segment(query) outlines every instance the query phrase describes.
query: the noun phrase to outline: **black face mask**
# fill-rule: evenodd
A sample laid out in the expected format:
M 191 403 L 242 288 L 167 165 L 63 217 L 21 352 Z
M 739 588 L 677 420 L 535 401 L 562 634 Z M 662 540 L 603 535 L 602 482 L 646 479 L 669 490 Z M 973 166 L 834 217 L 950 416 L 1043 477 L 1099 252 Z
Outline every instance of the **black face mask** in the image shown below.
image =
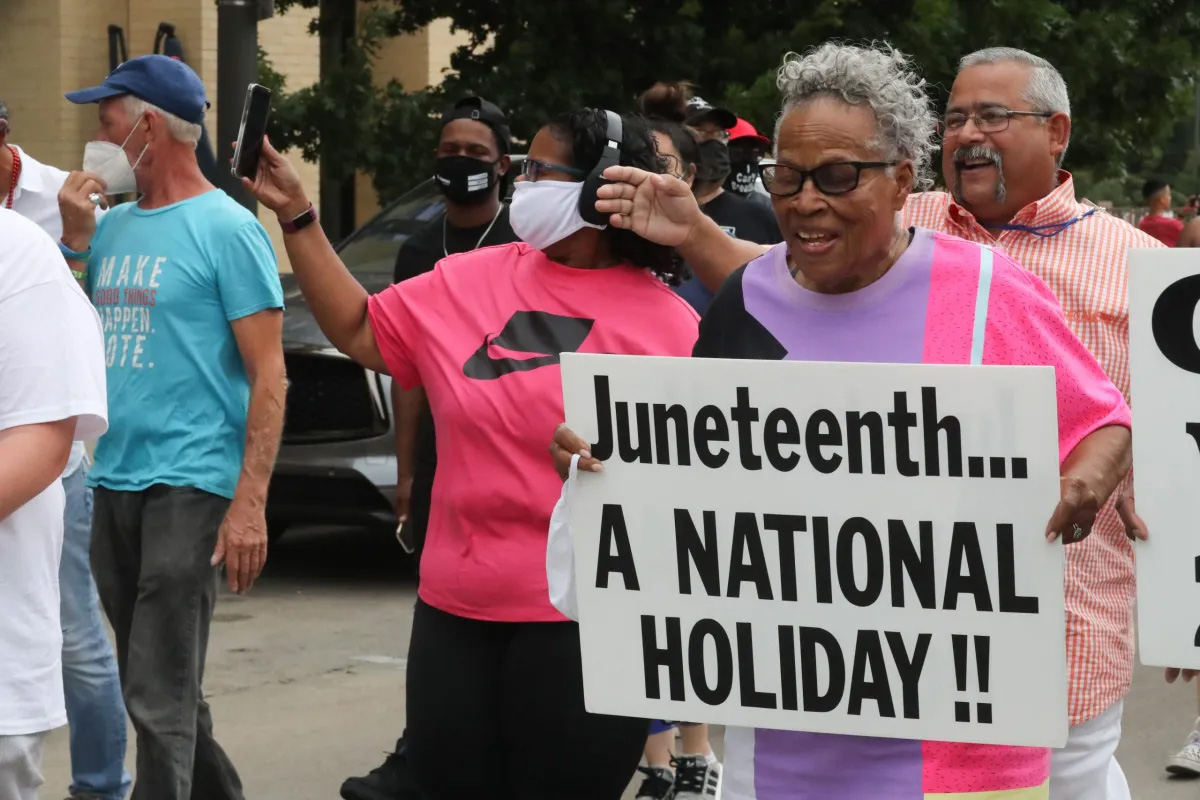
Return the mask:
M 753 192 L 758 175 L 757 165 L 759 160 L 751 156 L 744 160 L 733 161 L 731 165 L 731 171 L 724 184 L 726 190 L 742 195 L 748 195 Z
M 699 143 L 700 162 L 698 166 L 696 180 L 703 182 L 716 182 L 723 181 L 730 171 L 731 166 L 727 143 L 714 139 Z
M 476 205 L 484 202 L 490 197 L 497 180 L 495 167 L 498 162 L 491 162 L 467 156 L 446 156 L 436 159 L 435 181 L 446 199 L 453 203 L 463 205 Z

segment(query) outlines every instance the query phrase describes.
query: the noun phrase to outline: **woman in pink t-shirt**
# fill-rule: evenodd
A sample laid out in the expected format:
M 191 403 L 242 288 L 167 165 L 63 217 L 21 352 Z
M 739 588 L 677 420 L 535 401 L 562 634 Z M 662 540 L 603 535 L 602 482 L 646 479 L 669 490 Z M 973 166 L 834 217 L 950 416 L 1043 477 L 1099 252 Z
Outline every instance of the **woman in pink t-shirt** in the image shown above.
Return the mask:
M 639 760 L 649 724 L 642 720 L 588 714 L 584 709 L 578 630 L 549 604 L 544 554 L 549 518 L 562 487 L 545 447 L 548 436 L 563 415 L 559 354 L 565 351 L 688 356 L 697 336 L 697 314 L 666 285 L 679 279 L 680 263 L 671 249 L 595 220 L 593 169 L 615 163 L 663 172 L 653 139 L 643 121 L 592 109 L 564 115 L 537 132 L 515 188 L 509 220 L 524 242 L 490 247 L 445 258 L 432 271 L 369 297 L 340 261 L 317 224 L 303 224 L 311 207 L 294 169 L 267 142 L 254 194 L 292 229 L 284 240 L 299 286 L 323 331 L 337 348 L 370 369 L 391 374 L 403 387 L 424 386 L 438 432 L 438 463 L 409 653 L 407 681 L 407 748 L 413 772 L 429 798 L 619 798 Z

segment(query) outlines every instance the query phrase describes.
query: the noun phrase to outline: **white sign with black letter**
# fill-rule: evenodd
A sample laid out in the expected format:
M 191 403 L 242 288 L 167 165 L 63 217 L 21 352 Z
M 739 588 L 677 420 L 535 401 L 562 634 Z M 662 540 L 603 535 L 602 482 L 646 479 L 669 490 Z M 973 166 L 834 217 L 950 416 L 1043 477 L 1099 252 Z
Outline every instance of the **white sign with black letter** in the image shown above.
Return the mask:
M 1043 536 L 1059 494 L 1054 374 L 1051 368 L 847 364 L 681 359 L 563 354 L 562 369 L 567 422 L 605 463 L 602 474 L 582 473 L 570 496 L 586 699 L 591 712 L 808 731 L 999 744 L 1061 746 L 1067 734 L 1062 545 Z
M 1200 349 L 1197 345 L 1196 307 L 1200 299 L 1200 250 L 1135 249 L 1129 251 L 1130 362 L 1133 421 L 1134 478 L 1138 511 L 1148 527 L 1149 539 L 1136 545 L 1140 657 L 1148 665 L 1200 668 Z

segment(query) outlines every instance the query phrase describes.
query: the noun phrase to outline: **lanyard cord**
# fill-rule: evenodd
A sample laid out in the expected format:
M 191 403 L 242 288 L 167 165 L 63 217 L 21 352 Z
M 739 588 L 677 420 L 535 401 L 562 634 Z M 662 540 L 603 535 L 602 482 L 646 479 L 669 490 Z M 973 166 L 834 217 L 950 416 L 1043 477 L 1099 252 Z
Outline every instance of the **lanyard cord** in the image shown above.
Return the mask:
M 983 226 L 990 230 L 1010 230 L 1024 232 L 1044 238 L 1050 238 L 1059 234 L 1068 228 L 1094 214 L 1099 209 L 1093 208 L 1071 219 L 1062 222 L 1033 226 L 1006 224 L 1008 225 Z
M 478 249 L 495 224 L 503 208 L 503 203 L 501 203 L 499 208 L 473 249 Z M 447 219 L 444 214 L 443 218 L 442 235 L 444 256 L 449 257 L 447 243 Z

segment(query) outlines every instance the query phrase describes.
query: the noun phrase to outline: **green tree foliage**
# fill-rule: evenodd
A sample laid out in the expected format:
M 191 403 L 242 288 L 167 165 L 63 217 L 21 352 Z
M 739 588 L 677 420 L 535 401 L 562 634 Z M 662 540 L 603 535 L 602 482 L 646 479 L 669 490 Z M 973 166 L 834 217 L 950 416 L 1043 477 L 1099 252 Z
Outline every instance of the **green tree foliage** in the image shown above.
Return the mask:
M 1169 152 L 1181 168 L 1188 157 L 1171 146 L 1178 124 L 1193 113 L 1193 82 L 1200 71 L 1200 4 L 1192 0 L 780 0 L 749 4 L 715 0 L 407 0 L 367 4 L 355 49 L 336 73 L 282 98 L 272 135 L 303 148 L 307 156 L 335 157 L 348 173 L 358 168 L 373 174 L 382 199 L 396 195 L 428 171 L 435 126 L 429 119 L 450 98 L 477 91 L 509 111 L 517 139 L 527 139 L 556 112 L 586 104 L 631 109 L 637 94 L 657 80 L 690 79 L 709 102 L 723 103 L 770 134 L 779 108 L 773 75 L 784 55 L 834 38 L 851 41 L 885 40 L 914 57 L 939 103 L 944 103 L 961 55 L 991 45 L 1017 46 L 1048 57 L 1063 73 L 1071 90 L 1074 130 L 1068 166 L 1098 180 L 1133 180 L 1133 170 L 1156 170 Z M 410 94 L 394 83 L 378 89 L 371 84 L 370 57 L 384 36 L 416 30 L 439 18 L 447 18 L 471 40 L 455 52 L 442 86 Z M 277 0 L 277 7 L 317 7 L 318 2 L 351 3 L 355 0 Z

